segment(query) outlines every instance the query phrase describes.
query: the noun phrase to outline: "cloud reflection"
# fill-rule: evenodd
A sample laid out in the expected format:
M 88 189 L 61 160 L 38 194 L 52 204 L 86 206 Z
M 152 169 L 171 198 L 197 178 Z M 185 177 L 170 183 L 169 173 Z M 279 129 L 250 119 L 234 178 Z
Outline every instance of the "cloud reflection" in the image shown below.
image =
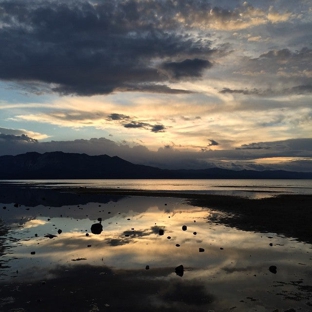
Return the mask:
M 273 234 L 262 234 L 242 231 L 213 223 L 207 223 L 207 219 L 214 217 L 214 212 L 209 209 L 188 205 L 179 199 L 130 197 L 117 203 L 114 211 L 101 221 L 103 232 L 95 235 L 90 232 L 90 228 L 102 214 L 93 219 L 85 218 L 77 219 L 70 216 L 54 218 L 48 221 L 45 215 L 25 223 L 22 229 L 10 232 L 10 236 L 18 240 L 12 244 L 12 255 L 3 255 L 11 267 L 6 269 L 6 276 L 1 277 L 1 281 L 9 281 L 15 275 L 15 280 L 53 278 L 53 283 L 57 283 L 57 278 L 63 274 L 59 266 L 67 266 L 71 273 L 79 269 L 82 260 L 93 271 L 103 268 L 103 278 L 112 278 L 114 289 L 130 279 L 134 289 L 141 289 L 141 282 L 152 291 L 144 292 L 147 306 L 172 308 L 182 311 L 205 311 L 209 308 L 218 310 L 230 308 L 230 302 L 239 302 L 240 311 L 245 311 L 244 306 L 250 307 L 253 302 L 245 297 L 254 298 L 256 292 L 258 302 L 268 297 L 267 290 L 269 286 L 271 294 L 267 301 L 273 304 L 276 300 L 275 295 L 278 291 L 272 285 L 279 280 L 305 279 L 310 261 L 309 246 Z M 84 210 L 99 208 L 100 203 L 89 203 L 84 206 Z M 183 277 L 177 276 L 174 269 L 182 264 L 184 268 Z M 268 272 L 271 265 L 276 265 L 279 271 L 276 275 Z M 44 237 L 45 233 L 57 234 L 53 239 Z M 164 229 L 166 235 L 159 235 L 159 229 Z M 225 293 L 229 293 L 229 298 L 224 298 Z M 57 233 L 58 229 L 62 229 L 61 235 Z M 112 298 L 110 303 L 118 304 Z M 138 294 L 131 290 L 134 297 Z M 204 252 L 200 252 L 200 248 L 204 248 Z M 69 211 L 75 215 L 75 210 Z M 29 274 L 35 270 L 35 274 Z M 149 270 L 145 269 L 148 264 Z

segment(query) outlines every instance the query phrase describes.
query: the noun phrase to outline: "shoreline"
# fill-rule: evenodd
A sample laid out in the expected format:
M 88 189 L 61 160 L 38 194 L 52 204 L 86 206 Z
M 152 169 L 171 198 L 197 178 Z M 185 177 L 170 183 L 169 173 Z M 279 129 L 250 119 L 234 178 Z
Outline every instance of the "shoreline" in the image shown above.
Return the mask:
M 118 188 L 70 187 L 66 186 L 62 187 L 46 187 L 39 184 L 1 184 L 0 193 L 0 200 L 1 204 L 16 203 L 23 205 L 33 207 L 39 205 L 55 207 L 59 207 L 72 204 L 81 204 L 93 201 L 105 203 L 111 201 L 117 201 L 125 197 L 131 196 L 148 197 L 163 197 L 184 199 L 188 204 L 214 210 L 219 216 L 213 220 L 206 220 L 210 222 L 218 223 L 245 231 L 270 232 L 291 237 L 303 242 L 312 244 L 312 195 L 284 194 L 274 195 L 257 199 L 232 195 L 209 194 L 180 191 L 163 191 L 141 190 Z
M 71 188 L 66 190 L 81 195 L 108 195 L 131 196 L 158 197 L 168 197 L 185 199 L 191 205 L 216 210 L 226 214 L 219 214 L 218 218 L 207 221 L 211 222 L 218 223 L 245 231 L 270 232 L 289 237 L 294 238 L 300 241 L 312 244 L 312 195 L 303 195 L 291 194 L 279 195 L 257 199 L 253 199 L 244 197 L 229 195 L 218 195 L 191 193 L 135 190 L 123 189 L 107 189 L 85 188 Z M 65 189 L 57 189 L 61 192 Z
M 104 245 L 111 251 L 107 253 L 107 264 L 96 239 L 92 241 L 83 234 L 81 238 L 84 244 L 75 244 L 71 237 L 66 244 L 73 244 L 79 251 L 79 258 L 70 257 L 65 265 L 60 264 L 49 269 L 44 277 L 33 281 L 18 279 L 18 275 L 23 273 L 23 266 L 11 272 L 12 276 L 10 281 L 2 283 L 2 298 L 0 308 L 4 311 L 59 311 L 87 311 L 91 312 L 108 310 L 115 311 L 192 311 L 201 312 L 209 310 L 220 311 L 227 311 L 236 307 L 240 311 L 249 311 L 268 297 L 273 302 L 264 304 L 272 310 L 280 309 L 304 307 L 312 301 L 310 281 L 302 272 L 309 272 L 307 265 L 309 260 L 306 255 L 287 266 L 275 255 L 287 248 L 277 244 L 267 235 L 260 239 L 259 248 L 241 254 L 239 244 L 232 251 L 221 243 L 223 237 L 211 236 L 219 241 L 212 248 L 206 236 L 213 229 L 220 229 L 214 225 L 219 224 L 249 232 L 274 233 L 287 236 L 308 244 L 312 243 L 312 195 L 282 195 L 259 199 L 225 195 L 194 194 L 179 192 L 147 191 L 138 190 L 70 187 L 56 188 L 45 188 L 16 185 L 1 189 L 0 200 L 9 202 L 8 209 L 16 209 L 20 207 L 22 211 L 31 207 L 36 207 L 38 213 L 42 207 L 60 212 L 58 208 L 85 203 L 93 203 L 96 211 L 101 208 L 96 204 L 122 201 L 126 197 L 134 204 L 141 201 L 132 198 L 137 197 L 149 198 L 145 201 L 152 204 L 162 202 L 161 207 L 168 204 L 168 210 L 176 200 L 202 209 L 203 217 L 200 222 L 194 223 L 201 228 L 193 228 L 200 234 L 195 237 L 191 229 L 189 233 L 193 244 L 186 243 L 181 237 L 171 244 L 166 235 L 153 238 L 149 246 L 156 244 L 171 251 L 162 255 L 167 261 L 157 266 L 149 259 L 138 268 L 132 269 L 119 268 L 108 264 L 110 255 L 116 251 L 116 258 L 124 247 L 125 261 L 132 261 L 126 257 L 130 255 L 124 235 L 130 233 L 122 226 L 119 231 L 125 241 L 120 245 Z M 102 259 L 101 265 L 94 265 L 85 252 L 94 248 Z M 211 266 L 217 269 L 212 278 L 199 279 L 191 275 L 197 271 L 201 274 L 210 272 Z M 280 290 L 275 288 L 277 284 L 285 289 L 285 301 L 291 294 L 295 299 L 285 303 L 280 301 Z M 181 265 L 185 265 L 185 272 L 191 279 L 181 279 L 176 273 L 176 268 Z M 143 244 L 148 235 L 142 235 L 141 240 L 143 255 L 156 250 Z M 220 276 L 228 280 L 229 285 L 228 289 L 218 288 Z M 271 265 L 277 266 L 282 275 L 276 276 L 268 271 Z M 300 272 L 303 279 L 293 283 L 292 271 Z M 236 251 L 238 262 L 234 264 L 222 264 L 226 257 L 232 261 Z M 226 299 L 235 287 L 244 289 L 231 298 Z M 216 263 L 207 266 L 210 260 L 219 258 L 222 265 L 219 269 Z M 262 286 L 256 294 L 251 290 L 255 282 Z M 242 243 L 251 234 L 240 232 Z M 167 305 L 155 306 L 153 297 Z M 41 253 L 37 250 L 31 261 L 35 261 Z M 282 284 L 278 284 L 282 276 L 287 273 L 287 279 L 283 279 Z M 198 252 L 198 246 L 206 248 L 206 252 Z M 139 232 L 135 232 L 129 239 L 134 240 Z M 53 248 L 57 248 L 50 239 L 46 238 Z M 174 263 L 169 262 L 173 254 L 176 256 Z M 126 228 L 136 227 L 135 221 Z M 192 251 L 185 259 L 185 251 Z M 75 263 L 77 259 L 90 261 Z M 179 236 L 184 234 L 179 225 Z M 267 293 L 267 287 L 271 287 L 272 293 Z M 159 220 L 152 218 L 152 225 Z M 172 239 L 178 233 L 172 232 Z M 59 237 L 61 246 L 63 237 Z M 19 202 L 16 207 L 11 204 Z M 3 268 L 8 264 L 2 262 Z M 36 249 L 32 246 L 29 252 Z M 311 245 L 305 247 L 309 251 Z M 257 257 L 263 253 L 265 257 Z M 77 246 L 84 246 L 80 250 Z

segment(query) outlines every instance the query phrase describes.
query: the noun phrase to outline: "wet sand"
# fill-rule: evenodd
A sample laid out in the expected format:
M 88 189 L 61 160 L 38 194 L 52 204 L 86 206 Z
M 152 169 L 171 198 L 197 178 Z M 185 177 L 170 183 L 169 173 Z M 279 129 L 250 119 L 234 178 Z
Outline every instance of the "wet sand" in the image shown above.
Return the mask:
M 301 309 L 296 311 L 310 311 L 312 304 L 312 271 L 306 280 L 276 281 L 274 287 L 281 287 L 281 292 L 277 294 L 281 300 L 290 300 L 289 309 L 283 308 L 264 310 L 259 306 L 259 302 L 252 296 L 243 296 L 226 309 L 218 310 L 213 307 L 218 307 L 217 300 L 202 283 L 180 278 L 170 282 L 163 277 L 175 273 L 175 266 L 157 268 L 133 270 L 112 269 L 106 265 L 97 266 L 86 264 L 82 259 L 74 266 L 66 266 L 60 265 L 48 273 L 56 277 L 37 281 L 12 281 L 1 284 L 0 295 L 1 311 L 15 312 L 58 311 L 86 311 L 90 312 L 103 311 L 166 311 L 170 312 L 191 311 L 197 312 L 210 311 L 260 311 L 283 312 L 297 310 L 291 308 L 298 302 L 302 301 L 307 309 Z M 250 232 L 276 233 L 308 244 L 312 244 L 312 195 L 283 195 L 269 198 L 253 199 L 229 196 L 194 194 L 186 194 L 175 192 L 160 192 L 107 189 L 75 188 L 49 189 L 38 189 L 36 197 L 27 187 L 23 186 L 23 196 L 18 195 L 18 187 L 10 186 L 11 193 L 7 191 L 1 202 L 12 202 L 12 195 L 20 205 L 28 205 L 34 207 L 39 204 L 62 206 L 62 199 L 68 204 L 73 201 L 74 204 L 93 201 L 105 202 L 130 197 L 150 197 L 179 198 L 196 207 L 208 208 L 213 212 L 207 223 L 222 225 Z M 229 274 L 235 274 L 229 271 L 248 270 L 248 268 L 228 268 Z M 0 237 L 7 234 L 7 230 L 2 227 Z M 0 254 L 6 251 L 1 244 Z M 248 303 L 248 309 L 241 308 Z M 292 287 L 292 291 L 287 292 L 288 287 Z M 264 278 L 271 273 L 264 273 Z M 257 278 L 255 273 L 252 278 Z M 164 302 L 170 302 L 167 306 Z

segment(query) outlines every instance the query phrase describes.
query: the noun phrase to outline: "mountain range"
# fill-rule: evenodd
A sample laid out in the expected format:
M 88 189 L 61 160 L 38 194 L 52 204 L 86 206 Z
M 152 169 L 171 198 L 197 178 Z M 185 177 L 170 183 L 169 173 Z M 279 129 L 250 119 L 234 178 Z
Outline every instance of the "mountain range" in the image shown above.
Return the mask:
M 116 156 L 112 157 L 107 155 L 91 156 L 86 154 L 55 152 L 51 152 L 42 154 L 35 152 L 26 153 L 14 156 L 0 156 L 0 179 L 312 179 L 312 172 L 295 172 L 279 170 L 267 170 L 263 171 L 243 170 L 237 171 L 218 168 L 214 168 L 194 170 L 168 170 L 149 166 L 133 164 Z

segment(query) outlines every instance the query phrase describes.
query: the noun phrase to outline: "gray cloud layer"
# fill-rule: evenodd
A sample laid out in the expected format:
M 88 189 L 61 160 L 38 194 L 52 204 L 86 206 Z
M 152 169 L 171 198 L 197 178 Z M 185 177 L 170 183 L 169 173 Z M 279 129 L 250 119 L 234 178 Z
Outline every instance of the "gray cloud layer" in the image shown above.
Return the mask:
M 2 26 L 0 30 L 0 79 L 24 82 L 43 82 L 49 84 L 51 89 L 62 94 L 90 95 L 111 93 L 115 90 L 133 90 L 168 93 L 184 93 L 184 90 L 171 89 L 165 84 L 172 79 L 176 80 L 201 76 L 204 70 L 209 68 L 213 65 L 206 59 L 212 52 L 208 42 L 194 38 L 189 35 L 171 31 L 175 26 L 170 12 L 174 3 L 169 1 L 163 9 L 159 8 L 162 2 L 110 1 L 100 2 L 95 5 L 89 2 L 75 1 L 24 1 L 14 0 L 0 2 L 0 21 Z M 167 12 L 163 19 L 155 17 L 154 9 L 160 9 L 160 14 Z
M 312 139 L 308 138 L 304 139 L 295 139 L 271 142 L 257 142 L 243 145 L 239 148 L 230 150 L 210 150 L 206 149 L 198 152 L 184 151 L 180 151 L 168 146 L 159 149 L 155 152 L 141 145 L 131 146 L 126 143 L 118 144 L 115 142 L 105 138 L 85 140 L 63 141 L 37 142 L 22 134 L 21 136 L 5 135 L 5 139 L 0 134 L 0 155 L 18 154 L 32 151 L 36 151 L 41 153 L 55 151 L 59 150 L 64 152 L 85 153 L 91 155 L 97 155 L 106 154 L 110 156 L 117 155 L 124 159 L 137 164 L 142 164 L 172 169 L 199 169 L 213 167 L 220 167 L 232 169 L 252 169 L 256 170 L 273 169 L 278 169 L 302 171 L 312 171 Z M 278 164 L 275 163 L 263 165 L 253 162 L 258 159 L 271 157 L 295 157 L 296 160 L 285 161 Z M 208 146 L 221 144 L 211 139 L 210 138 Z M 21 140 L 22 136 L 26 140 Z

